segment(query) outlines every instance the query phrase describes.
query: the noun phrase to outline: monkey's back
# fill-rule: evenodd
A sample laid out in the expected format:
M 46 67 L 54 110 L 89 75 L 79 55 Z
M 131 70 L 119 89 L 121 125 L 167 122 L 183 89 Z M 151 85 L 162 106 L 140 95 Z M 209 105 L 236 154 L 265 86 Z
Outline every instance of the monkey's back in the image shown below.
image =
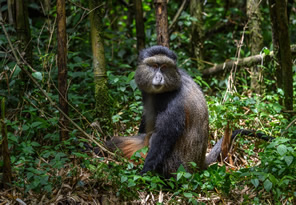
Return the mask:
M 182 70 L 179 70 L 181 74 L 182 78 L 181 94 L 182 96 L 184 108 L 185 124 L 183 135 L 179 137 L 172 154 L 170 158 L 167 162 L 166 166 L 168 173 L 176 172 L 181 163 L 187 170 L 191 170 L 188 166 L 188 162 L 195 162 L 199 168 L 203 169 L 205 158 L 208 140 L 208 125 L 209 127 L 208 118 L 208 109 L 206 101 L 202 92 L 200 88 L 186 72 Z

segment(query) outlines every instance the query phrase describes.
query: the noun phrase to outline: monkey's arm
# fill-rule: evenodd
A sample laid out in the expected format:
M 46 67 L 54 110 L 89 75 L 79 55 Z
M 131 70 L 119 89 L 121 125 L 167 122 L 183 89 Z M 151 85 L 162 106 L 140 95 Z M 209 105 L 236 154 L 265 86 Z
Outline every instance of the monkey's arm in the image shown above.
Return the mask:
M 151 137 L 150 144 L 150 148 L 144 164 L 144 167 L 140 174 L 142 174 L 153 170 L 162 173 L 163 166 L 164 161 L 169 155 L 172 151 L 179 137 L 183 134 L 185 125 L 185 114 L 184 109 L 181 105 L 180 101 L 176 100 L 172 103 L 175 105 L 169 105 L 167 109 L 159 114 L 158 115 L 156 121 L 155 130 Z

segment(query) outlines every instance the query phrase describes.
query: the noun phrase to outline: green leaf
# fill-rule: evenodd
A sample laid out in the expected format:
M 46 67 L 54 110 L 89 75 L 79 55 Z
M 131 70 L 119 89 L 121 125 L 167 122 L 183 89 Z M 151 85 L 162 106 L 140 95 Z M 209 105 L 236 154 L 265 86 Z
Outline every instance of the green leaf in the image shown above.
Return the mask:
M 125 182 L 125 180 L 126 182 L 128 178 L 125 176 L 121 176 L 121 183 Z
M 177 172 L 186 172 L 186 171 L 183 165 L 181 164 L 178 169 Z
M 210 173 L 207 171 L 205 171 L 204 174 L 207 178 L 208 177 L 210 176 Z
M 34 146 L 42 146 L 37 142 L 33 141 L 32 143 L 31 141 L 31 145 Z
M 34 122 L 31 124 L 31 127 L 35 128 L 33 127 L 38 127 L 40 125 L 44 123 L 42 122 Z
M 29 129 L 29 126 L 27 125 L 23 125 L 22 128 L 23 131 L 25 131 Z
M 50 193 L 52 190 L 52 185 L 50 184 L 47 185 L 43 187 L 45 188 L 43 188 L 45 191 Z
M 137 85 L 134 79 L 130 81 L 130 85 L 134 91 L 135 89 L 136 91 Z
M 270 50 L 266 48 L 263 49 L 263 50 L 266 55 L 269 55 L 270 54 Z
M 257 179 L 251 179 L 251 183 L 256 187 L 254 188 L 257 188 L 259 184 L 259 180 Z
M 192 176 L 190 173 L 186 172 L 184 175 L 184 177 L 188 179 L 189 178 Z
M 170 37 L 170 40 L 175 40 L 173 39 L 177 38 L 177 35 L 173 33 Z
M 122 86 L 118 88 L 120 89 L 119 90 L 123 92 L 126 90 L 126 87 Z
M 192 167 L 196 168 L 197 166 L 198 165 L 194 162 L 188 162 L 190 163 Z
M 284 145 L 279 145 L 277 148 L 278 153 L 282 156 L 287 152 L 287 147 Z
M 132 187 L 136 185 L 136 183 L 132 180 L 130 178 L 128 185 L 128 187 Z
M 293 156 L 285 156 L 284 159 L 287 165 L 290 166 L 293 161 Z
M 74 155 L 78 157 L 86 158 L 89 156 L 87 154 L 83 153 L 84 154 L 77 152 L 73 152 L 73 156 Z
M 13 77 L 17 76 L 20 72 L 21 70 L 19 66 L 17 64 L 14 72 L 13 75 Z
M 42 73 L 40 72 L 34 72 L 32 75 L 33 77 L 39 80 L 42 80 L 43 76 L 42 78 Z
M 133 79 L 134 79 L 135 72 L 131 72 L 128 76 L 127 81 L 128 82 L 132 80 Z
M 267 179 L 264 183 L 263 185 L 264 185 L 265 190 L 269 192 L 270 191 L 272 187 L 272 182 L 271 184 L 270 180 Z
M 184 193 L 183 195 L 188 198 L 192 198 L 193 197 L 192 193 Z
M 178 182 L 183 175 L 183 172 L 179 172 L 178 174 L 177 172 L 177 180 Z
M 135 181 L 140 178 L 142 177 L 138 175 L 135 175 L 133 179 Z
M 173 190 L 175 186 L 174 185 L 172 182 L 168 182 L 168 184 Z
M 27 172 L 27 178 L 28 180 L 35 175 L 31 172 Z

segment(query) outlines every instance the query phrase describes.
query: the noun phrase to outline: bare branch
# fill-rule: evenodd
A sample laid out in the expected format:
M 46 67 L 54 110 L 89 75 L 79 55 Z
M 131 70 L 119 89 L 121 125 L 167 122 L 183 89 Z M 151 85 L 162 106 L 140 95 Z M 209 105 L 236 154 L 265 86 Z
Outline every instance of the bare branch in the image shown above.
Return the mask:
M 180 7 L 174 17 L 171 24 L 170 23 L 169 30 L 169 34 L 170 36 L 173 32 L 173 28 L 175 27 L 175 23 L 176 24 L 178 19 L 182 12 L 185 8 L 186 7 L 188 2 L 190 1 L 187 0 L 183 0 L 183 1 Z
M 254 55 L 256 56 L 251 56 L 244 58 L 239 59 L 237 60 L 233 60 L 227 61 L 221 64 L 218 64 L 212 67 L 206 69 L 202 72 L 202 76 L 204 77 L 208 77 L 212 75 L 215 75 L 223 71 L 228 71 L 233 67 L 231 66 L 236 65 L 239 67 L 247 66 L 251 66 L 256 64 L 260 64 L 264 61 L 268 61 L 274 56 L 274 52 L 272 50 L 269 55 L 264 54 Z M 296 45 L 291 45 L 291 49 L 292 55 L 295 55 L 296 53 Z

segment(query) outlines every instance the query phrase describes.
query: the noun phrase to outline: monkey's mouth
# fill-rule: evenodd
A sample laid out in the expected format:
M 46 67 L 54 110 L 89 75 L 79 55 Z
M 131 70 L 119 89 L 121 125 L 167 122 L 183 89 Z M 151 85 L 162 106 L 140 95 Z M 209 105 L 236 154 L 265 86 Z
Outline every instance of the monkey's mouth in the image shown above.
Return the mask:
M 152 92 L 154 93 L 158 93 L 161 92 L 162 88 L 163 90 L 163 85 L 154 85 L 150 88 L 152 88 Z
M 153 88 L 155 89 L 159 89 L 163 86 L 161 85 L 153 85 Z

